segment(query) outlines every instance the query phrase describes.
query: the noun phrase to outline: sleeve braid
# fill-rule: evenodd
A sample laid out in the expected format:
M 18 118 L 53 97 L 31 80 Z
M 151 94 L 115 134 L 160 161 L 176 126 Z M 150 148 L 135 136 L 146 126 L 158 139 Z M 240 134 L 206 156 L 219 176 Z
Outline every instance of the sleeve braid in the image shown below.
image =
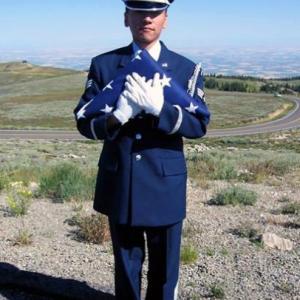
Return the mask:
M 196 63 L 193 74 L 188 83 L 188 94 L 192 97 L 194 97 L 195 92 L 196 88 L 197 81 L 199 74 L 201 74 L 202 67 L 201 63 L 198 63 L 197 65 Z

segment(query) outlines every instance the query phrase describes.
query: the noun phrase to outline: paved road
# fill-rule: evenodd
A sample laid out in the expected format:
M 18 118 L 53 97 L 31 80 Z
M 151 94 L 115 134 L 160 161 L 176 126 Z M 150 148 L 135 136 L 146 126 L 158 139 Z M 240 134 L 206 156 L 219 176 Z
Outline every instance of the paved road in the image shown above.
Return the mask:
M 288 114 L 281 118 L 276 120 L 264 123 L 235 128 L 210 130 L 208 136 L 212 137 L 233 136 L 239 136 L 256 134 L 261 133 L 267 133 L 297 128 L 300 128 L 300 99 L 295 97 L 286 97 L 295 103 L 295 107 L 293 111 L 289 112 Z
M 237 136 L 249 135 L 261 133 L 266 133 L 296 128 L 300 128 L 300 99 L 295 97 L 288 97 L 291 101 L 295 102 L 296 106 L 294 110 L 284 117 L 274 121 L 268 122 L 261 124 L 251 125 L 243 127 L 226 129 L 219 129 L 209 130 L 207 136 L 212 137 Z M 53 130 L 0 130 L 0 139 L 50 139 L 69 140 L 73 140 L 86 139 L 75 131 Z

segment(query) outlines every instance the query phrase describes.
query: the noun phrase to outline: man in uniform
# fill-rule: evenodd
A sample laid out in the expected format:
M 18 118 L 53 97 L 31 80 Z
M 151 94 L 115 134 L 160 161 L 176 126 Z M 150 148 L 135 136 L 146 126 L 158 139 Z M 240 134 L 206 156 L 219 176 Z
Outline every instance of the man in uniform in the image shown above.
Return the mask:
M 131 1 L 123 0 L 126 6 L 125 17 L 125 26 L 130 28 L 133 40 L 130 45 L 98 56 L 92 59 L 85 92 L 74 112 L 76 116 L 78 130 L 87 138 L 105 140 L 100 158 L 94 202 L 94 210 L 108 215 L 115 259 L 115 293 L 117 299 L 131 300 L 140 299 L 141 285 L 141 272 L 145 256 L 145 243 L 147 248 L 149 262 L 147 276 L 148 281 L 146 299 L 151 300 L 174 300 L 177 296 L 182 221 L 185 217 L 186 203 L 186 186 L 187 174 L 182 137 L 197 138 L 204 136 L 209 119 L 209 114 L 204 100 L 202 71 L 200 67 L 184 57 L 171 51 L 159 40 L 162 30 L 167 26 L 168 8 L 173 0 Z M 111 88 L 110 84 L 122 69 L 131 62 L 137 52 L 146 49 L 151 56 L 198 104 L 185 107 L 170 104 L 164 97 L 163 88 L 158 73 L 149 81 L 135 73 L 127 75 L 125 86 L 114 108 L 105 105 L 104 113 L 92 119 L 84 117 L 82 108 L 102 91 Z M 198 106 L 207 113 L 195 115 L 195 110 Z

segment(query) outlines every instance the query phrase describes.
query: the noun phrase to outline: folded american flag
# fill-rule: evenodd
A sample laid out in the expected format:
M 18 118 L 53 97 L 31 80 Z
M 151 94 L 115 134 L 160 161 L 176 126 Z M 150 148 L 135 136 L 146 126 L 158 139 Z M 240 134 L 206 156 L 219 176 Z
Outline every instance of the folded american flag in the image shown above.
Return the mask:
M 106 85 L 101 92 L 84 105 L 81 108 L 76 114 L 76 119 L 78 120 L 82 118 L 92 119 L 102 114 L 109 113 L 113 111 L 116 105 L 118 99 L 124 88 L 124 85 L 126 81 L 126 76 L 135 72 L 141 76 L 145 76 L 147 80 L 153 79 L 155 72 L 160 74 L 161 83 L 164 89 L 164 100 L 173 105 L 177 105 L 200 118 L 202 117 L 209 118 L 210 114 L 206 106 L 203 102 L 192 97 L 168 75 L 150 55 L 146 49 L 138 52 L 127 66 L 120 71 L 116 78 Z

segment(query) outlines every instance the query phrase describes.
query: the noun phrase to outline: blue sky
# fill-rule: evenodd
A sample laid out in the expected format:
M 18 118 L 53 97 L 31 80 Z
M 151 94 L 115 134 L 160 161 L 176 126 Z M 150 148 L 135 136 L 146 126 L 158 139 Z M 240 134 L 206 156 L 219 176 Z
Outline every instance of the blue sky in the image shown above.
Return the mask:
M 169 26 L 165 31 L 162 38 L 170 47 L 193 49 L 204 47 L 250 47 L 257 48 L 274 47 L 279 48 L 300 47 L 300 0 L 252 0 L 248 1 L 240 0 L 176 0 L 169 11 Z M 123 16 L 124 6 L 121 0 L 0 0 L 0 49 L 53 49 L 57 48 L 64 49 L 82 49 L 91 48 L 108 49 L 128 44 L 131 40 L 130 33 L 123 25 Z

